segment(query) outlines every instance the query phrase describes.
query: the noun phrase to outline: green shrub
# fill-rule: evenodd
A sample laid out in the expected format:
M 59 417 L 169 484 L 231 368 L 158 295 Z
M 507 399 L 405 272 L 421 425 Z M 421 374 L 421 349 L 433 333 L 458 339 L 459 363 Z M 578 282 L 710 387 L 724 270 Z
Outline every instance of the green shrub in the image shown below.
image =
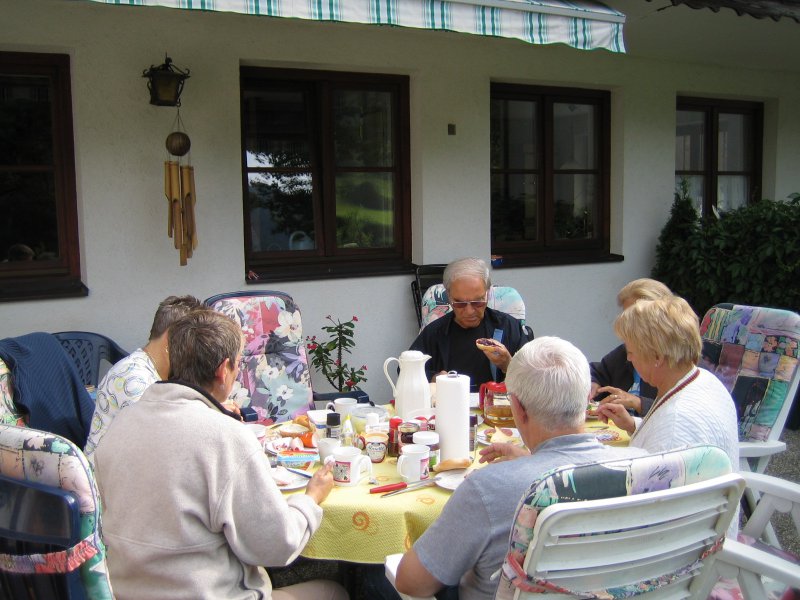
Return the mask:
M 652 276 L 668 285 L 675 293 L 684 297 L 701 317 L 714 303 L 727 302 L 785 308 L 800 312 L 800 194 L 794 193 L 785 201 L 764 200 L 724 213 L 718 218 L 699 219 L 685 186 L 676 193 L 670 216 L 659 237 Z

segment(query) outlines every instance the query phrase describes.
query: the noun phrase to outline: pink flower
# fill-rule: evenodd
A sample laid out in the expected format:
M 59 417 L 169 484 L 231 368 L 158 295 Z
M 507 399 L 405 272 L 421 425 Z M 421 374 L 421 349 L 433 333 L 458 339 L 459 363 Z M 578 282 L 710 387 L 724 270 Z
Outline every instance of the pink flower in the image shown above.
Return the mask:
M 352 321 L 357 322 L 359 321 L 358 317 L 354 315 L 352 318 Z

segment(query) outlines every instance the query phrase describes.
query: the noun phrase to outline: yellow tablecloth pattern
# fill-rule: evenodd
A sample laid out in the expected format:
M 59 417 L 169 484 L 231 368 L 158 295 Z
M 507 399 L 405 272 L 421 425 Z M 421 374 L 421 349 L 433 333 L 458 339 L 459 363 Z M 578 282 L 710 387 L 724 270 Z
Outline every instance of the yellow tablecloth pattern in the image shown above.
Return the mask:
M 306 558 L 340 560 L 361 563 L 383 564 L 386 555 L 405 552 L 437 518 L 452 493 L 435 485 L 385 498 L 380 494 L 370 494 L 369 489 L 373 486 L 364 477 L 358 485 L 350 487 L 335 486 L 322 506 L 324 513 L 322 524 L 301 553 Z M 397 458 L 387 458 L 381 463 L 373 464 L 373 473 L 380 486 L 401 481 L 396 469 Z M 617 439 L 604 442 L 616 446 L 628 446 L 629 434 L 617 428 L 611 423 L 607 425 L 599 421 L 587 421 L 585 431 L 599 434 L 609 432 L 617 432 Z M 471 468 L 483 468 L 475 459 Z M 303 493 L 302 489 L 292 493 Z

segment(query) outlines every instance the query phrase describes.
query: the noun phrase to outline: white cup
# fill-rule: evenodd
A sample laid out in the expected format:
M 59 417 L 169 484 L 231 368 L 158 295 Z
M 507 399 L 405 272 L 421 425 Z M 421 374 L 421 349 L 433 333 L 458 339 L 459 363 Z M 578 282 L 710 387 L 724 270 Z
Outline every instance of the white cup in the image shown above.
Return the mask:
M 341 415 L 341 422 L 344 423 L 345 418 L 356 405 L 359 402 L 354 398 L 343 397 L 335 399 L 333 402 L 328 402 L 325 409 L 333 410 Z
M 397 464 L 398 473 L 405 482 L 415 482 L 429 478 L 429 454 L 430 450 L 428 446 L 416 444 L 405 444 L 401 450 L 401 455 L 398 459 Z
M 335 484 L 339 486 L 354 486 L 359 483 L 363 475 L 370 477 L 372 476 L 372 464 L 369 458 L 361 453 L 359 449 L 351 446 L 347 446 L 334 449 L 332 455 L 325 460 L 326 463 L 333 463 L 333 467 L 332 471 Z
M 338 438 L 333 438 L 325 437 L 319 439 L 317 443 L 318 445 L 318 451 L 320 456 L 320 460 L 324 463 L 327 458 L 333 454 L 334 450 L 341 447 L 341 440 Z

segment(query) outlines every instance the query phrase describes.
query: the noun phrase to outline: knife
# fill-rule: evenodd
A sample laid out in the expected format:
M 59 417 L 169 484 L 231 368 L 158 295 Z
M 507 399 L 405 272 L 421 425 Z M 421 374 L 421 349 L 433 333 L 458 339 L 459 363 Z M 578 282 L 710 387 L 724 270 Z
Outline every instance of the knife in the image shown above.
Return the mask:
M 437 480 L 439 478 L 430 478 L 432 479 L 425 480 L 411 484 L 406 485 L 403 489 L 398 489 L 382 495 L 381 498 L 388 497 L 404 493 L 406 492 L 415 491 L 419 489 L 433 485 Z

